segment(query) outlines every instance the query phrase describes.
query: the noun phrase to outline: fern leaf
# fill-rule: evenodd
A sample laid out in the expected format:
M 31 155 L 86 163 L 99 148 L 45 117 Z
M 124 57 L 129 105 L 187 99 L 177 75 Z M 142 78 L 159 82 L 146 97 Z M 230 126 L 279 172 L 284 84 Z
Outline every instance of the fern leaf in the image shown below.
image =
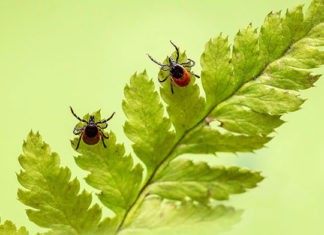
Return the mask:
M 116 143 L 116 137 L 114 133 L 110 132 L 108 141 L 106 141 L 107 148 L 104 148 L 101 144 L 95 146 L 83 145 L 77 150 L 81 155 L 75 158 L 75 160 L 78 166 L 83 169 L 91 173 L 86 178 L 86 182 L 91 186 L 101 191 L 97 196 L 105 206 L 111 209 L 119 216 L 123 216 L 125 212 L 133 202 L 138 194 L 142 179 L 142 167 L 138 164 L 134 165 L 132 157 L 129 155 L 125 155 L 125 151 L 124 146 Z
M 185 136 L 179 144 L 175 152 L 177 155 L 172 155 L 172 159 L 177 156 L 181 154 L 188 153 L 209 153 L 214 154 L 217 152 L 229 152 L 233 153 L 240 152 L 252 152 L 253 150 L 262 148 L 265 144 L 272 139 L 269 137 L 261 136 L 257 136 L 237 135 L 230 133 L 221 133 L 216 129 L 204 124 L 198 126 Z
M 112 218 L 107 218 L 105 219 L 99 224 L 97 229 L 89 232 L 75 233 L 75 231 L 68 228 L 63 229 L 59 230 L 51 230 L 44 233 L 37 233 L 37 235 L 73 235 L 78 234 L 97 235 L 106 235 L 115 234 L 118 223 L 118 218 L 116 217 Z
M 118 226 L 120 222 L 119 217 L 115 216 L 116 217 L 110 218 L 109 217 L 105 219 L 100 223 L 96 232 L 96 235 L 106 235 L 115 234 L 117 230 Z
M 148 189 L 148 193 L 156 194 L 163 198 L 182 201 L 187 200 L 187 198 L 204 204 L 209 203 L 209 199 L 212 198 L 218 200 L 227 200 L 230 194 L 236 194 L 245 192 L 249 188 L 254 188 L 263 178 L 260 173 L 234 167 L 224 168 L 226 167 L 212 167 L 204 162 L 194 163 L 189 160 L 184 160 L 182 159 L 173 161 L 165 168 L 156 175 Z
M 159 97 L 158 93 L 154 91 L 154 84 L 149 78 L 145 70 L 143 73 L 133 75 L 130 80 L 130 84 L 125 87 L 125 99 L 123 102 L 123 109 L 128 119 L 125 124 L 124 130 L 128 138 L 134 142 L 133 147 L 134 151 L 147 167 L 147 175 L 150 175 L 153 170 L 163 161 L 163 157 L 168 153 L 168 147 L 174 143 L 174 134 L 169 131 L 171 124 L 169 120 L 164 115 L 164 109 Z
M 216 120 L 221 123 L 221 127 L 229 131 L 251 136 L 252 140 L 257 136 L 266 136 L 283 123 L 279 118 L 285 113 L 298 110 L 304 101 L 295 91 L 311 87 L 320 76 L 312 74 L 309 69 L 316 68 L 324 63 L 324 53 L 318 47 L 323 45 L 323 18 L 324 10 L 322 1 L 314 1 L 310 7 L 304 20 L 301 6 L 288 11 L 285 16 L 281 18 L 280 13 L 272 13 L 268 15 L 258 37 L 256 31 L 249 26 L 237 34 L 234 44 L 232 62 L 227 65 L 233 67 L 227 71 L 228 83 L 221 81 L 220 72 L 215 65 L 219 60 L 228 61 L 229 51 L 225 54 L 217 53 L 226 40 L 220 36 L 207 44 L 205 51 L 202 56 L 202 79 L 210 109 L 207 113 L 207 117 L 212 120 Z M 208 132 L 211 134 L 216 131 L 208 126 L 202 128 L 198 125 L 192 132 L 198 137 Z M 202 142 L 197 137 L 198 141 L 184 139 L 183 146 L 187 143 L 193 146 Z M 251 150 L 260 148 L 260 144 L 267 142 L 263 139 L 256 145 Z M 224 136 L 219 134 L 219 138 L 214 139 L 215 144 Z M 210 94 L 214 86 L 217 86 L 216 92 Z M 188 152 L 193 152 L 192 148 L 188 147 Z M 217 94 L 218 89 L 223 91 Z M 215 147 L 215 152 L 220 150 Z M 313 27 L 308 27 L 309 23 Z M 206 153 L 210 152 L 207 148 Z
M 206 109 L 209 110 L 217 104 L 222 100 L 229 96 L 239 85 L 238 81 L 234 80 L 232 75 L 233 71 L 230 54 L 230 46 L 228 42 L 228 37 L 224 38 L 221 34 L 220 36 L 214 39 L 209 41 L 206 45 L 205 50 L 201 57 L 201 65 L 202 69 L 201 74 L 201 79 L 202 85 L 205 91 L 206 97 Z
M 240 219 L 241 211 L 237 211 L 230 207 L 226 207 L 221 205 L 217 206 L 202 206 L 198 204 L 195 204 L 189 201 L 178 203 L 174 201 L 168 201 L 157 198 L 151 198 L 146 200 L 137 211 L 132 220 L 126 222 L 124 230 L 119 234 L 152 234 L 154 231 L 154 234 L 186 234 L 186 232 L 199 232 L 200 235 L 206 225 L 213 226 L 213 234 L 226 230 Z
M 125 150 L 124 145 L 118 144 L 116 142 L 116 137 L 114 133 L 110 131 L 108 140 L 106 140 L 106 148 L 100 143 L 94 146 L 83 144 L 82 143 L 77 151 L 80 154 L 75 159 L 77 166 L 91 173 L 85 179 L 88 184 L 101 191 L 97 195 L 101 202 L 107 207 L 114 211 L 117 216 L 112 219 L 107 217 L 99 226 L 98 231 L 99 235 L 104 232 L 109 234 L 114 232 L 120 219 L 122 218 L 137 196 L 138 195 L 142 180 L 143 169 L 141 165 L 133 163 L 133 158 L 129 155 L 125 155 Z M 96 120 L 101 120 L 101 115 L 99 110 L 93 114 Z M 72 146 L 76 146 L 78 138 L 75 138 L 72 142 Z M 87 121 L 90 115 L 86 114 L 83 118 Z
M 0 219 L 0 235 L 27 235 L 29 234 L 25 227 L 20 227 L 18 230 L 17 228 L 11 221 L 7 220 L 2 224 Z
M 70 170 L 59 166 L 60 162 L 58 154 L 50 152 L 50 147 L 43 141 L 39 133 L 35 134 L 31 131 L 23 145 L 23 154 L 19 156 L 19 160 L 20 164 L 24 170 L 17 175 L 19 183 L 26 189 L 18 189 L 18 199 L 24 204 L 32 208 L 26 210 L 28 216 L 30 220 L 39 226 L 56 230 L 63 231 L 67 234 L 85 234 L 95 232 L 101 217 L 101 210 L 97 204 L 90 207 L 92 195 L 85 191 L 80 192 L 80 186 L 79 182 L 76 178 L 71 181 L 71 174 Z

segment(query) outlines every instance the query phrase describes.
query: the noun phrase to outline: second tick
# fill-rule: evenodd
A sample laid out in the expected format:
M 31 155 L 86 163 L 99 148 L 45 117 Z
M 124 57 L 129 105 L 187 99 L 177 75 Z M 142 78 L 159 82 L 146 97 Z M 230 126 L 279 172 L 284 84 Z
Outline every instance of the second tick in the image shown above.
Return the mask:
M 78 123 L 74 128 L 73 133 L 76 135 L 80 135 L 76 148 L 76 150 L 78 149 L 80 144 L 81 138 L 82 138 L 85 143 L 89 145 L 93 145 L 98 143 L 101 137 L 101 139 L 104 147 L 106 148 L 106 143 L 105 145 L 104 139 L 109 139 L 109 134 L 105 135 L 103 131 L 102 130 L 107 128 L 108 126 L 107 122 L 113 117 L 115 113 L 114 113 L 108 118 L 104 120 L 96 122 L 94 116 L 90 115 L 89 121 L 83 119 L 76 115 L 73 110 L 71 106 L 70 109 L 73 115 L 81 122 L 86 123 L 78 129 Z M 102 127 L 101 124 L 105 124 Z
M 196 64 L 195 63 L 194 61 L 188 58 L 188 61 L 184 63 L 180 63 L 178 62 L 179 58 L 179 50 L 177 46 L 171 41 L 169 42 L 174 46 L 176 50 L 177 56 L 175 60 L 170 56 L 169 57 L 169 64 L 162 64 L 153 59 L 150 55 L 148 55 L 151 60 L 155 63 L 161 66 L 161 70 L 164 71 L 169 71 L 169 74 L 162 80 L 161 81 L 158 77 L 159 82 L 163 82 L 166 81 L 171 75 L 170 83 L 172 95 L 174 93 L 173 88 L 173 81 L 178 87 L 183 87 L 187 86 L 190 82 L 190 74 L 198 78 L 200 78 L 200 77 L 187 69 L 188 68 L 192 67 Z

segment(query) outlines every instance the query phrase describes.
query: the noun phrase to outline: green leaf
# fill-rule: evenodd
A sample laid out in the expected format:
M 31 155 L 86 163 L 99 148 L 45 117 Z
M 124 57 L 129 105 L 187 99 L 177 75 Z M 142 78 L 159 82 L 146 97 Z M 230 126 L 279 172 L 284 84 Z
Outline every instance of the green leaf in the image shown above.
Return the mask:
M 107 218 L 102 221 L 99 225 L 96 234 L 99 235 L 106 235 L 115 234 L 117 230 L 118 226 L 120 222 L 118 217 L 116 216 L 112 218 Z
M 99 222 L 101 218 L 101 210 L 97 204 L 90 207 L 92 196 L 84 190 L 80 194 L 80 183 L 76 178 L 71 181 L 71 171 L 66 167 L 60 167 L 60 160 L 57 153 L 52 153 L 49 146 L 43 141 L 39 133 L 35 134 L 31 131 L 23 145 L 23 154 L 19 156 L 19 160 L 20 164 L 24 170 L 17 175 L 19 183 L 27 190 L 18 189 L 18 199 L 26 205 L 35 209 L 27 209 L 27 214 L 30 220 L 39 226 L 49 228 L 56 230 L 63 231 L 67 234 L 87 234 L 96 231 Z
M 298 110 L 304 101 L 298 95 L 295 91 L 310 88 L 320 75 L 313 74 L 308 70 L 322 65 L 324 61 L 324 53 L 318 47 L 323 45 L 323 11 L 318 10 L 316 7 L 323 8 L 323 1 L 314 1 L 307 12 L 305 21 L 302 12 L 302 7 L 300 6 L 288 11 L 284 17 L 280 17 L 280 13 L 272 13 L 268 15 L 263 26 L 262 26 L 259 38 L 259 49 L 257 47 L 249 47 L 255 59 L 252 59 L 255 66 L 259 68 L 244 79 L 235 79 L 241 81 L 246 81 L 239 86 L 232 84 L 236 88 L 234 92 L 226 98 L 222 97 L 224 101 L 219 103 L 215 103 L 213 108 L 209 111 L 208 118 L 217 121 L 221 123 L 221 127 L 229 131 L 249 135 L 267 135 L 284 122 L 280 120 L 281 115 L 289 112 Z M 251 57 L 247 51 L 235 54 L 236 48 L 234 43 L 233 54 L 234 78 L 239 74 L 248 74 L 247 71 L 252 71 L 249 61 L 247 67 L 243 62 L 237 64 L 238 59 Z M 251 33 L 247 34 L 239 33 L 234 40 L 241 42 L 241 46 L 246 44 L 251 41 L 251 34 L 255 35 L 249 27 L 245 30 Z M 208 55 L 213 53 L 213 49 L 206 48 L 204 54 Z M 264 57 L 264 66 L 260 67 L 259 58 Z M 211 84 L 211 78 L 202 76 L 202 80 L 208 79 Z M 248 68 L 247 70 L 242 70 L 242 64 Z M 313 24 L 312 28 L 305 26 L 309 24 Z M 214 78 L 214 83 L 217 83 L 218 79 Z M 259 69 L 261 72 L 255 75 Z M 206 70 L 211 69 L 206 66 Z M 200 131 L 195 134 L 200 135 Z
M 99 224 L 97 229 L 88 233 L 81 233 L 79 234 L 96 235 L 106 235 L 115 234 L 118 223 L 118 218 L 116 217 L 112 218 L 107 218 L 105 219 Z M 69 230 L 68 228 L 65 230 L 51 230 L 44 233 L 37 233 L 37 235 L 71 235 L 76 234 L 73 230 Z
M 107 218 L 98 225 L 97 234 L 114 234 L 120 221 L 137 196 L 138 195 L 142 180 L 143 169 L 140 164 L 134 164 L 133 159 L 130 155 L 126 155 L 124 145 L 118 144 L 116 142 L 116 137 L 113 132 L 109 132 L 109 139 L 105 141 L 107 148 L 104 148 L 102 144 L 92 145 L 81 143 L 77 152 L 81 154 L 74 158 L 78 166 L 83 169 L 90 172 L 90 173 L 85 179 L 88 184 L 101 192 L 97 194 L 101 202 L 107 207 L 115 212 L 117 216 L 113 218 Z M 96 121 L 102 120 L 100 110 L 93 113 Z M 75 138 L 71 143 L 74 148 L 77 144 L 78 138 Z M 83 118 L 88 121 L 90 114 L 86 114 Z
M 253 138 L 253 136 L 264 135 L 264 136 L 269 134 L 277 127 L 284 123 L 280 118 L 280 115 L 271 115 L 263 113 L 256 112 L 247 107 L 234 104 L 230 105 L 220 106 L 213 114 L 221 124 L 221 127 L 233 132 L 241 133 L 249 135 Z M 229 133 L 226 135 L 234 135 Z
M 105 140 L 107 148 L 104 148 L 100 143 L 94 146 L 86 145 L 80 145 L 80 147 L 77 151 L 81 154 L 75 160 L 78 166 L 83 169 L 91 173 L 86 178 L 86 182 L 91 186 L 101 191 L 97 196 L 105 206 L 111 209 L 119 216 L 123 216 L 135 199 L 139 191 L 139 187 L 141 186 L 143 168 L 138 164 L 134 165 L 132 155 L 125 155 L 125 150 L 123 145 L 116 143 L 116 137 L 114 133 L 110 131 L 108 140 Z M 74 144 L 77 140 L 77 137 L 74 141 Z M 100 119 L 97 114 L 96 118 Z
M 164 201 L 159 198 L 149 198 L 143 202 L 142 206 L 138 209 L 133 219 L 126 224 L 124 230 L 119 234 L 184 234 L 198 232 L 197 234 L 208 234 L 203 232 L 210 231 L 210 226 L 212 226 L 212 235 L 222 231 L 228 230 L 232 225 L 240 220 L 241 211 L 237 211 L 233 208 L 220 205 L 216 206 L 204 206 L 187 201 L 179 203 L 172 201 Z M 208 228 L 208 230 L 204 230 L 204 226 Z
M 271 137 L 257 136 L 237 135 L 230 133 L 221 133 L 216 129 L 204 124 L 201 124 L 187 135 L 181 142 L 178 146 L 176 150 L 176 154 L 178 155 L 186 153 L 194 153 L 198 154 L 205 153 L 228 152 L 252 152 L 253 150 L 263 148 L 264 144 L 271 140 Z
M 18 230 L 16 227 L 11 221 L 7 220 L 2 224 L 0 219 L 0 235 L 27 235 L 29 234 L 25 227 L 20 227 Z
M 124 129 L 125 133 L 129 139 L 133 141 L 133 147 L 134 151 L 139 158 L 147 167 L 148 175 L 163 161 L 164 157 L 169 151 L 169 146 L 174 143 L 174 134 L 169 131 L 171 123 L 164 115 L 164 109 L 158 94 L 154 89 L 154 85 L 153 81 L 148 79 L 146 71 L 142 73 L 133 75 L 130 80 L 130 85 L 126 85 L 124 92 L 126 98 L 123 102 L 123 109 L 128 119 L 125 124 Z
M 72 230 L 68 230 L 68 229 L 66 230 L 51 230 L 44 233 L 37 233 L 37 235 L 72 235 L 76 233 Z
M 231 99 L 231 105 L 239 105 L 247 107 L 251 109 L 255 112 L 261 113 L 265 113 L 271 115 L 281 115 L 287 112 L 297 111 L 304 100 L 300 99 L 297 94 L 286 92 L 283 90 L 277 89 L 273 87 L 261 84 L 257 81 L 254 81 L 247 84 L 240 89 Z
M 251 24 L 244 29 L 238 32 L 234 40 L 232 61 L 233 69 L 233 73 L 234 79 L 236 84 L 230 86 L 233 90 L 237 88 L 237 86 L 243 83 L 248 81 L 252 78 L 258 75 L 262 70 L 264 66 L 264 60 L 263 56 L 259 52 L 259 43 L 257 30 L 252 28 Z
M 163 198 L 185 201 L 189 198 L 204 204 L 209 203 L 209 199 L 212 198 L 218 200 L 228 200 L 230 194 L 236 194 L 245 192 L 248 189 L 256 187 L 258 182 L 260 182 L 263 178 L 259 172 L 255 172 L 245 169 L 241 169 L 237 167 L 230 167 L 226 168 L 222 166 L 212 167 L 204 162 L 195 163 L 190 160 L 181 159 L 173 161 L 165 168 L 156 175 L 148 189 L 148 192 L 152 194 L 156 194 Z
M 305 31 L 308 31 L 315 26 L 321 23 L 323 23 L 324 19 L 324 7 L 323 0 L 313 0 L 306 13 L 305 20 L 306 27 Z
M 207 101 L 206 109 L 210 110 L 209 109 L 213 107 L 222 100 L 230 95 L 235 89 L 239 85 L 237 81 L 233 78 L 233 67 L 231 63 L 230 53 L 230 46 L 228 42 L 228 37 L 225 38 L 221 35 L 216 38 L 210 41 L 206 44 L 205 49 L 201 57 L 201 65 L 202 69 L 201 76 L 201 81 L 206 94 L 206 103 Z
M 282 19 L 280 16 L 281 12 L 271 12 L 266 18 L 264 23 L 260 31 L 260 52 L 264 57 L 265 65 L 266 65 L 278 58 L 282 56 L 282 55 L 287 49 L 291 43 L 291 37 L 287 37 L 287 35 L 289 28 L 284 28 L 282 23 Z

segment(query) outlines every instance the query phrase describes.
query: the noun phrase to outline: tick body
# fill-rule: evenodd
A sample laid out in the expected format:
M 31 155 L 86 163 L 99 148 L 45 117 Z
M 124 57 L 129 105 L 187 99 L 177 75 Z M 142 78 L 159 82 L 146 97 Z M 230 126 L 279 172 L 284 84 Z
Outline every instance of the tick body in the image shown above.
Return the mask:
M 82 138 L 85 143 L 89 145 L 93 145 L 97 144 L 100 140 L 101 136 L 101 134 L 98 129 L 98 127 L 94 126 L 86 126 L 83 132 L 82 133 Z
M 173 83 L 179 87 L 183 87 L 187 86 L 190 82 L 190 74 L 198 78 L 200 78 L 200 77 L 187 69 L 188 68 L 192 67 L 196 64 L 195 63 L 194 61 L 188 58 L 188 61 L 184 63 L 178 63 L 179 57 L 179 50 L 177 46 L 171 41 L 169 42 L 175 47 L 177 54 L 175 61 L 170 55 L 169 60 L 169 64 L 162 64 L 153 59 L 150 55 L 148 55 L 151 60 L 155 63 L 161 66 L 161 70 L 164 71 L 169 71 L 169 74 L 162 80 L 158 79 L 160 83 L 166 81 L 171 76 L 170 83 L 172 95 L 174 93 L 173 88 Z
M 80 118 L 80 117 L 75 114 L 71 106 L 70 109 L 72 113 L 80 122 L 84 122 L 85 123 L 82 127 L 78 128 L 78 123 L 74 128 L 73 133 L 80 136 L 77 145 L 76 150 L 78 149 L 80 144 L 81 138 L 85 143 L 89 145 L 93 145 L 97 144 L 100 140 L 101 138 L 104 147 L 106 148 L 106 143 L 105 145 L 104 139 L 109 139 L 109 134 L 105 135 L 103 131 L 104 128 L 105 130 L 108 126 L 107 122 L 114 116 L 115 112 L 108 118 L 104 120 L 96 122 L 95 117 L 91 115 L 88 121 Z
M 188 71 L 183 67 L 181 65 L 177 65 L 171 69 L 170 70 L 171 78 L 172 80 L 175 84 L 176 85 L 180 87 L 184 87 L 188 85 L 190 82 L 190 75 Z

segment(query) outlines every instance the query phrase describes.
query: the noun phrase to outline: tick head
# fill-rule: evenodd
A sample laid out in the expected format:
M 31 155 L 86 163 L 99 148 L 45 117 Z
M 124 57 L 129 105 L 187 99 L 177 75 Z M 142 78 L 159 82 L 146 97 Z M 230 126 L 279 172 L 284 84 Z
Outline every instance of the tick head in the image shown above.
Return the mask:
M 95 120 L 94 115 L 90 115 L 89 121 L 89 125 L 95 125 Z
M 173 77 L 177 79 L 182 77 L 184 73 L 184 68 L 180 65 L 176 65 L 172 67 L 171 66 L 170 72 L 172 76 Z
M 176 64 L 175 60 L 170 56 L 169 58 L 169 62 L 171 66 L 175 66 Z

